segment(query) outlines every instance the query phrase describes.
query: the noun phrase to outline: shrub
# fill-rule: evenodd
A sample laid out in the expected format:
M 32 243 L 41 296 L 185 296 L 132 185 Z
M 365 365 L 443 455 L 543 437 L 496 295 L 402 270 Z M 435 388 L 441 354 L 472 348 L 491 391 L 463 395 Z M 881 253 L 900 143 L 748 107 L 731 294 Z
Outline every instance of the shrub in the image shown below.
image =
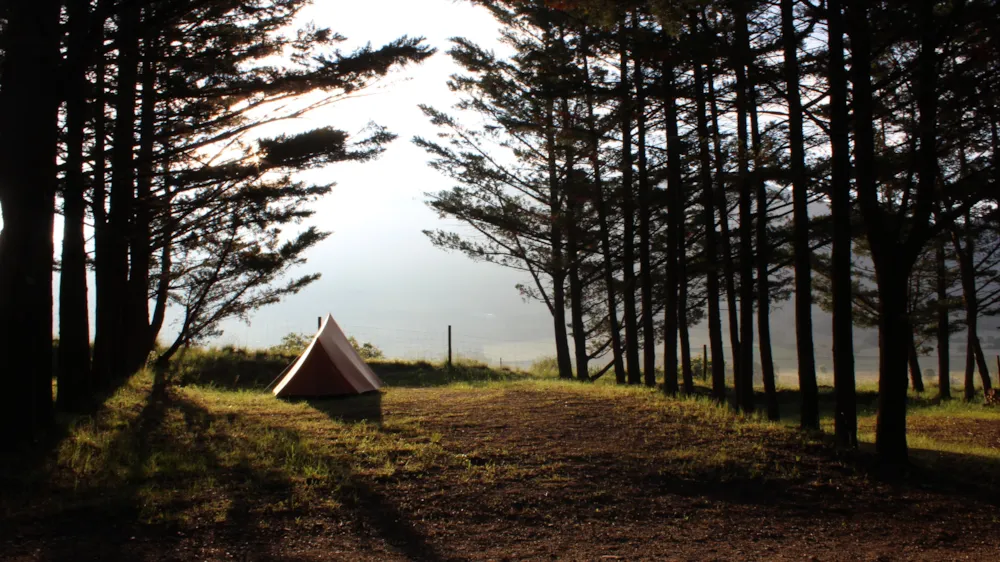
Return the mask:
M 281 355 L 299 355 L 304 351 L 310 342 L 312 337 L 309 334 L 292 332 L 284 336 L 279 344 L 268 349 L 270 353 Z
M 268 352 L 276 355 L 297 356 L 304 352 L 307 347 L 312 340 L 312 336 L 304 333 L 299 333 L 293 332 L 284 336 L 279 344 L 268 348 Z M 370 342 L 360 343 L 355 337 L 349 337 L 348 340 L 361 357 L 366 360 L 372 360 L 383 359 L 385 356 L 383 351 Z
M 546 357 L 534 361 L 529 368 L 530 373 L 537 376 L 558 377 L 559 375 L 558 361 L 556 357 Z
M 369 360 L 384 359 L 384 352 L 373 344 L 369 342 L 359 343 L 354 337 L 350 337 L 349 341 L 355 349 L 364 360 Z

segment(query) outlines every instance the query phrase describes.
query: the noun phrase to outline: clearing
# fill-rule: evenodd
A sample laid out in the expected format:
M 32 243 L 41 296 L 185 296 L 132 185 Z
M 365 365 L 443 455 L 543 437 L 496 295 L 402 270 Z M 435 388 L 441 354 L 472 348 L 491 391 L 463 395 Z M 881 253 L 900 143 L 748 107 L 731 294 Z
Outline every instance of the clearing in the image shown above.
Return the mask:
M 669 400 L 654 390 L 568 383 L 469 366 L 450 372 L 429 366 L 388 364 L 378 367 L 388 386 L 381 394 L 327 401 L 282 402 L 263 392 L 191 385 L 153 394 L 150 374 L 139 374 L 113 396 L 95 416 L 68 421 L 66 437 L 39 458 L 3 459 L 0 531 L 4 559 L 12 560 L 603 560 L 996 560 L 1000 553 L 1000 413 L 942 406 L 913 415 L 914 469 L 904 484 L 889 485 L 865 473 L 869 446 L 853 457 L 837 456 L 821 434 L 808 436 L 783 425 L 741 418 L 701 400 Z

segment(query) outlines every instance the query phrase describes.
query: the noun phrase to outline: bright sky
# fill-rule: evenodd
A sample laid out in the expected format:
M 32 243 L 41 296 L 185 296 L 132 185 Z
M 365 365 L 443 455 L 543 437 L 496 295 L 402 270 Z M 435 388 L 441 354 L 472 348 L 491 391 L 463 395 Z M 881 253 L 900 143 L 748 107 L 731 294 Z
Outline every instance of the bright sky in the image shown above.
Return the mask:
M 276 343 L 286 332 L 313 332 L 317 316 L 331 312 L 348 333 L 381 346 L 391 356 L 435 356 L 445 352 L 447 325 L 453 325 L 457 353 L 482 354 L 493 361 L 525 361 L 552 353 L 552 322 L 547 310 L 538 303 L 524 303 L 514 286 L 529 279 L 518 273 L 434 249 L 421 230 L 454 226 L 456 222 L 440 219 L 425 204 L 425 193 L 453 187 L 451 182 L 428 167 L 426 154 L 409 142 L 414 135 L 433 137 L 436 132 L 416 106 L 425 103 L 446 110 L 457 101 L 445 85 L 449 76 L 459 70 L 447 55 L 450 37 L 465 36 L 491 48 L 500 48 L 496 23 L 486 11 L 461 0 L 371 0 L 364 2 L 337 2 L 319 0 L 302 12 L 302 20 L 329 27 L 347 37 L 345 52 L 370 41 L 376 47 L 403 35 L 424 36 L 440 53 L 421 65 L 407 68 L 364 97 L 341 102 L 294 124 L 283 123 L 284 130 L 333 126 L 354 133 L 373 120 L 400 136 L 379 161 L 363 164 L 341 164 L 304 176 L 320 182 L 337 181 L 333 193 L 315 205 L 317 216 L 310 223 L 335 233 L 309 254 L 309 263 L 298 272 L 322 272 L 323 278 L 298 295 L 256 313 L 250 325 L 229 321 L 222 342 L 261 347 Z

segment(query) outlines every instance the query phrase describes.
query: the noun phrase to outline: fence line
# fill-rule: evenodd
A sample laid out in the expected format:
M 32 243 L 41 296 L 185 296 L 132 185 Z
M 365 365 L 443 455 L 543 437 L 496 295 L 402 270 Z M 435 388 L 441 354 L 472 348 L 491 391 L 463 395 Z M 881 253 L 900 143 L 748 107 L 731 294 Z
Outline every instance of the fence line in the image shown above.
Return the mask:
M 550 336 L 535 339 L 492 336 L 481 333 L 465 333 L 460 325 L 453 325 L 451 344 L 452 355 L 457 359 L 473 360 L 496 366 L 526 369 L 541 360 L 554 358 L 555 348 Z M 368 342 L 382 350 L 389 359 L 447 361 L 449 348 L 448 325 L 443 325 L 438 329 L 422 329 L 356 324 L 340 324 L 346 333 L 363 343 Z M 772 348 L 779 383 L 790 384 L 797 382 L 797 353 L 786 345 Z M 865 345 L 855 357 L 859 380 L 871 381 L 878 369 L 878 350 Z M 816 354 L 817 375 L 821 383 L 832 383 L 832 349 L 818 340 Z M 951 359 L 953 379 L 957 381 L 964 374 L 965 356 L 962 345 L 953 343 Z M 699 338 L 696 331 L 692 331 L 691 348 L 693 360 L 700 361 L 707 338 Z M 921 368 L 926 379 L 928 370 L 936 374 L 937 362 L 936 352 L 920 357 Z M 728 343 L 724 343 L 727 371 L 731 372 L 732 359 Z M 274 325 L 268 329 L 268 339 L 275 339 L 276 331 L 292 325 L 288 323 L 279 327 Z M 603 365 L 609 359 L 604 357 L 593 360 L 593 366 Z M 662 365 L 662 353 L 658 343 L 657 354 L 658 364 Z M 755 371 L 760 371 L 759 358 L 755 352 Z M 240 341 L 248 348 L 250 341 Z M 993 350 L 988 350 L 987 354 L 993 356 Z

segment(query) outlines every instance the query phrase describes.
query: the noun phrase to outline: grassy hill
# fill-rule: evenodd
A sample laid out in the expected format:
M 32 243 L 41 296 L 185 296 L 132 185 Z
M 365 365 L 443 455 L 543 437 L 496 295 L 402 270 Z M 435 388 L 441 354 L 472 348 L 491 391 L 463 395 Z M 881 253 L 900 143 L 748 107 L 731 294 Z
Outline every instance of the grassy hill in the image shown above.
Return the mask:
M 40 455 L 3 459 L 0 534 L 6 560 L 269 560 L 662 559 L 853 560 L 988 559 L 997 552 L 996 532 L 1000 519 L 1000 411 L 956 403 L 940 406 L 915 400 L 910 423 L 915 468 L 904 483 L 884 483 L 866 469 L 870 445 L 851 455 L 834 451 L 823 434 L 805 435 L 785 425 L 740 417 L 701 398 L 669 399 L 656 390 L 560 382 L 547 376 L 463 364 L 451 369 L 426 363 L 375 363 L 387 386 L 382 392 L 353 398 L 313 401 L 281 401 L 262 389 L 284 366 L 282 358 L 264 355 L 207 353 L 190 357 L 170 374 L 175 384 L 155 393 L 150 372 L 138 373 L 93 416 L 65 420 L 65 437 Z M 861 420 L 862 432 L 871 432 L 873 421 L 869 413 Z

